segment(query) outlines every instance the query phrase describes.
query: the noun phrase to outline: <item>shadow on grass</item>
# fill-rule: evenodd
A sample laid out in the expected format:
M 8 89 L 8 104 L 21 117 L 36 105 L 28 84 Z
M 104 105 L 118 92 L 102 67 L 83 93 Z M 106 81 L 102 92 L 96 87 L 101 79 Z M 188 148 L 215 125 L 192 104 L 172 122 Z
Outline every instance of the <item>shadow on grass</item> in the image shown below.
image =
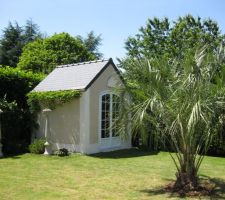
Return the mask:
M 150 189 L 140 190 L 140 192 L 145 193 L 146 193 L 150 196 L 160 195 L 165 194 L 170 194 L 169 197 L 173 197 L 176 196 L 171 194 L 171 193 L 166 192 L 164 188 L 162 187 L 155 187 L 157 188 Z
M 200 180 L 203 181 L 207 181 L 210 183 L 215 185 L 215 188 L 211 196 L 209 196 L 207 197 L 211 200 L 224 200 L 225 198 L 225 181 L 224 179 L 216 178 L 211 178 L 207 176 L 201 176 Z M 166 194 L 168 195 L 167 198 L 172 198 L 176 197 L 183 198 L 181 197 L 179 196 L 178 193 L 169 192 L 165 190 L 166 185 L 164 186 L 158 187 L 151 189 L 147 189 L 139 191 L 145 193 L 146 193 L 150 196 L 154 196 Z M 171 182 L 175 180 L 167 179 L 167 181 L 169 181 Z M 199 197 L 199 199 L 204 199 L 204 195 L 203 197 Z M 186 197 L 182 197 L 184 198 Z
M 225 199 L 225 180 L 223 179 L 217 178 L 213 178 L 203 175 L 200 176 L 203 177 L 202 180 L 206 180 L 207 182 L 207 180 L 211 183 L 215 185 L 215 188 L 211 197 L 211 199 L 216 199 L 220 200 L 221 199 Z
M 21 153 L 19 154 L 6 154 L 5 156 L 5 153 L 3 157 L 0 157 L 0 159 L 11 158 L 15 159 L 19 159 L 22 157 L 20 156 L 26 153 Z
M 157 155 L 158 153 L 158 151 L 148 151 L 142 150 L 135 148 L 131 148 L 133 149 L 128 149 L 120 150 L 109 152 L 105 152 L 94 154 L 88 155 L 92 157 L 103 158 L 103 159 L 106 158 L 110 158 L 114 159 L 125 158 L 140 157 L 142 156 Z
M 155 188 L 149 189 L 140 190 L 140 192 L 148 194 L 150 196 L 154 196 L 166 194 L 169 196 L 167 197 L 177 197 L 179 196 L 175 193 L 170 193 L 165 190 L 166 185 L 162 186 L 156 187 Z M 172 179 L 165 179 L 163 180 L 168 181 L 168 183 L 175 181 Z

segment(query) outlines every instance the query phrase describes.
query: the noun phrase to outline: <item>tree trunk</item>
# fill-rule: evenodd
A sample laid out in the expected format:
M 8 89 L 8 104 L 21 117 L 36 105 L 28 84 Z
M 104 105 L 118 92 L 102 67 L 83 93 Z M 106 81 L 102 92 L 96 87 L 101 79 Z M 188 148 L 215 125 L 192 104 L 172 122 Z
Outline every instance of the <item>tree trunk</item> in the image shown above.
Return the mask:
M 176 173 L 176 177 L 175 188 L 180 189 L 182 189 L 186 191 L 190 191 L 196 189 L 198 186 L 198 179 L 197 172 L 194 159 L 194 155 L 191 153 L 189 145 L 186 145 L 185 151 L 183 151 L 183 158 L 181 161 L 180 166 L 180 170 Z
M 197 175 L 193 173 L 194 174 L 190 174 L 185 172 L 180 172 L 176 173 L 176 175 L 177 178 L 174 186 L 174 189 L 178 190 L 182 189 L 186 191 L 187 192 L 193 190 L 195 190 L 198 186 L 198 177 Z

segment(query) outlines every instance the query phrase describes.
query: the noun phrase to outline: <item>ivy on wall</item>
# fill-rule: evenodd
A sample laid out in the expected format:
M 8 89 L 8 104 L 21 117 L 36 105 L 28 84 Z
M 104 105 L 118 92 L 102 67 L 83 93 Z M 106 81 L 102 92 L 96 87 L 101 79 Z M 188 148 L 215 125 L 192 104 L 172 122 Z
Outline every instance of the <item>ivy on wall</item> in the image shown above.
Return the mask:
M 31 92 L 27 95 L 28 97 L 28 103 L 30 106 L 31 112 L 38 112 L 42 109 L 40 108 L 47 108 L 54 109 L 58 106 L 62 105 L 73 100 L 75 98 L 80 96 L 81 95 L 81 91 L 75 90 L 62 90 L 58 91 L 54 91 L 38 92 Z

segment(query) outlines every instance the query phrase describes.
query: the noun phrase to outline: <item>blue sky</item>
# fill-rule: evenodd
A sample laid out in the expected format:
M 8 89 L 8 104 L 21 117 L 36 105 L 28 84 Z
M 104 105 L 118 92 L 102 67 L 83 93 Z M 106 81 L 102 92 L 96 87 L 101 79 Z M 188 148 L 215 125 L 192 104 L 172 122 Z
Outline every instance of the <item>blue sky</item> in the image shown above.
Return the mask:
M 225 0 L 0 0 L 0 5 L 1 9 L 0 16 L 0 34 L 2 34 L 1 30 L 5 28 L 9 21 L 16 21 L 21 25 L 25 24 L 25 21 L 30 18 L 40 26 L 41 31 L 51 35 L 54 33 L 67 32 L 73 35 L 85 35 L 92 30 L 97 34 L 101 34 L 103 39 L 102 45 L 99 50 L 103 53 L 105 58 L 111 57 L 115 59 L 117 57 L 122 58 L 125 54 L 124 43 L 128 36 L 135 35 L 140 27 L 141 26 L 145 25 L 147 19 L 154 17 L 167 17 L 172 20 L 176 19 L 180 16 L 190 14 L 204 18 L 211 18 L 217 21 L 221 29 L 222 33 L 225 33 Z

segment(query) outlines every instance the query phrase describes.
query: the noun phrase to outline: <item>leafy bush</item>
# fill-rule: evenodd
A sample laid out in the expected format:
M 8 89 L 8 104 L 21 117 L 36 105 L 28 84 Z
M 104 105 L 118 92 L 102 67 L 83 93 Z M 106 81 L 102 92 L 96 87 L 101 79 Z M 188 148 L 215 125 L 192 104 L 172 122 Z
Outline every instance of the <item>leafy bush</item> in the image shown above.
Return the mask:
M 22 70 L 20 70 L 16 68 L 6 67 L 1 67 L 0 65 L 0 98 L 2 98 L 6 96 L 7 101 L 11 102 L 15 100 L 17 102 L 18 106 L 23 108 L 27 108 L 27 99 L 26 94 L 32 90 L 44 77 L 45 76 L 41 74 L 37 74 L 30 72 L 26 72 Z
M 1 122 L 2 126 L 1 128 L 2 132 L 2 138 L 3 150 L 4 154 L 8 155 L 13 154 L 17 154 L 27 152 L 30 138 L 29 129 L 26 125 L 30 120 L 30 113 L 25 110 L 20 109 L 17 104 L 16 101 L 9 102 L 6 100 L 6 96 L 2 97 L 4 98 L 0 98 L 0 107 L 3 111 L 3 112 L 0 117 Z
M 4 67 L 0 66 L 0 109 L 4 110 L 1 115 L 2 135 L 3 150 L 4 154 L 16 154 L 26 152 L 28 151 L 28 146 L 30 143 L 31 134 L 31 130 L 37 127 L 35 115 L 30 112 L 27 102 L 27 93 L 31 91 L 44 77 L 44 76 L 40 74 L 36 74 L 29 72 L 25 72 L 16 68 Z
M 45 145 L 45 139 L 36 139 L 33 143 L 29 145 L 29 150 L 31 153 L 38 154 L 43 154 L 45 149 L 44 143 Z
M 58 150 L 54 153 L 57 155 L 63 157 L 64 156 L 68 156 L 69 155 L 69 151 L 65 148 L 62 148 Z

